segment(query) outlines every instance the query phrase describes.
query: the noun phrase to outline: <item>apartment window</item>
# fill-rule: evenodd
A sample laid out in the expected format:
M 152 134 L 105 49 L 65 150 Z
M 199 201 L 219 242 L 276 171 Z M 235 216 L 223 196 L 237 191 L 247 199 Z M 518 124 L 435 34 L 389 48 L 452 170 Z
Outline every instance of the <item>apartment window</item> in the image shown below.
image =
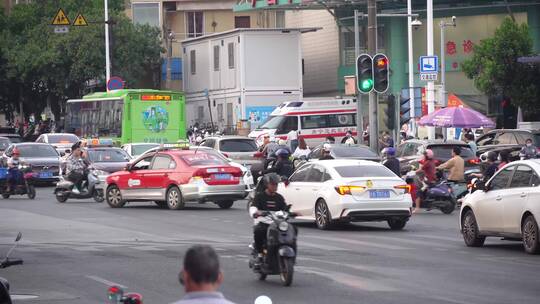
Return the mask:
M 198 120 L 200 121 L 204 120 L 204 106 L 198 106 Z
M 195 75 L 196 73 L 196 55 L 195 50 L 191 50 L 190 53 L 190 70 L 192 75 Z
M 250 16 L 235 16 L 235 28 L 250 28 L 251 23 L 250 22 Z
M 234 43 L 232 42 L 230 43 L 228 43 L 228 63 L 229 69 L 234 69 L 235 67 L 235 53 L 234 55 L 235 50 Z
M 187 12 L 186 14 L 186 18 L 187 34 L 188 38 L 192 38 L 202 36 L 204 33 L 203 25 L 204 23 L 203 16 L 203 12 Z
M 219 45 L 215 45 L 213 49 L 213 55 L 214 71 L 219 71 L 220 69 L 220 49 Z
M 137 24 L 146 24 L 157 27 L 160 27 L 159 14 L 160 11 L 159 7 L 159 3 L 132 3 L 133 22 Z
M 275 23 L 275 27 L 278 28 L 285 28 L 285 11 L 276 11 L 275 14 L 276 21 Z

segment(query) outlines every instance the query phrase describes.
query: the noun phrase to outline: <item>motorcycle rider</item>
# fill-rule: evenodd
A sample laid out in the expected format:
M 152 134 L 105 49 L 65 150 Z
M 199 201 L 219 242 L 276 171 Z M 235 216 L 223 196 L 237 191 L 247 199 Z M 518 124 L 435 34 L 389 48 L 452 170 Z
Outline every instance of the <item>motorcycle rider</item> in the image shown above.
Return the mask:
M 391 147 L 387 147 L 382 150 L 383 158 L 382 164 L 389 169 L 398 176 L 400 176 L 401 172 L 400 171 L 400 164 L 399 160 L 395 157 L 395 148 Z
M 83 157 L 81 146 L 81 142 L 80 141 L 72 145 L 71 149 L 71 153 L 67 160 L 66 169 L 66 178 L 75 184 L 74 191 L 80 192 L 81 190 L 80 188 L 82 183 L 86 177 L 85 174 L 87 167 L 87 165 Z
M 413 212 L 414 214 L 420 210 L 421 202 L 424 198 L 428 188 L 432 186 L 436 181 L 436 171 L 435 162 L 433 159 L 434 155 L 432 149 L 426 149 L 424 153 L 424 157 L 423 162 L 420 169 L 416 170 L 416 174 L 423 173 L 426 186 L 419 189 L 417 193 L 417 196 L 415 204 L 415 208 Z
M 292 162 L 291 162 L 289 158 L 290 154 L 288 150 L 284 149 L 280 149 L 276 151 L 277 160 L 271 168 L 263 170 L 262 174 L 272 173 L 276 173 L 280 176 L 284 176 L 288 178 L 291 176 L 294 170 L 294 166 Z
M 11 190 L 15 188 L 20 182 L 22 178 L 22 176 L 21 172 L 18 167 L 19 166 L 21 162 L 19 158 L 20 157 L 20 153 L 19 149 L 15 148 L 14 147 L 12 154 L 12 155 L 7 161 L 9 181 L 8 184 L 7 192 L 11 192 Z
M 452 158 L 437 167 L 437 169 L 443 170 L 448 168 L 449 174 L 447 180 L 454 183 L 460 183 L 464 181 L 464 159 L 460 156 L 461 152 L 461 147 L 455 146 L 452 150 Z
M 249 211 L 251 217 L 254 218 L 254 244 L 258 254 L 257 264 L 261 265 L 263 253 L 263 249 L 266 239 L 267 231 L 270 223 L 272 223 L 271 219 L 261 216 L 263 211 L 284 211 L 288 209 L 284 199 L 280 194 L 276 192 L 280 181 L 281 181 L 280 176 L 275 173 L 271 173 L 264 176 L 263 179 L 265 190 L 260 192 L 256 193 Z
M 335 158 L 332 156 L 331 155 L 331 145 L 326 143 L 323 146 L 322 150 L 322 154 L 319 160 L 330 160 Z
M 530 138 L 526 140 L 526 144 L 520 151 L 519 155 L 521 159 L 532 159 L 536 158 L 537 154 L 537 147 L 534 146 L 532 140 Z
M 483 173 L 478 173 L 470 174 L 473 176 L 479 178 L 481 178 L 483 182 L 487 182 L 497 171 L 498 169 L 498 165 L 496 162 L 497 158 L 497 154 L 493 151 L 489 151 L 486 156 L 486 162 L 487 164 L 484 168 L 484 169 Z

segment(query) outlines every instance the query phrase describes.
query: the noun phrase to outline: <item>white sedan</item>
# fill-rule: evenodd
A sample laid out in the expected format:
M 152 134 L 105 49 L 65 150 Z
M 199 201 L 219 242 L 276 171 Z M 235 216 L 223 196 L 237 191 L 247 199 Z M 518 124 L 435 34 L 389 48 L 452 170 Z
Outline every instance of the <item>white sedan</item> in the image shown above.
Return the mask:
M 399 177 L 380 163 L 363 160 L 322 160 L 307 163 L 298 168 L 288 181 L 279 185 L 278 192 L 283 195 L 287 203 L 292 205 L 292 211 L 298 214 L 297 219 L 314 220 L 320 229 L 328 229 L 338 222 L 387 221 L 392 230 L 403 229 L 411 215 L 412 199 L 409 193 L 409 186 Z
M 526 253 L 540 253 L 540 244 L 538 222 L 540 218 L 540 160 L 513 161 L 500 170 L 484 185 L 479 186 L 480 190 L 466 196 L 462 204 L 460 220 L 462 235 L 467 246 L 474 247 L 482 246 L 487 236 L 505 237 L 507 239 L 522 240 Z

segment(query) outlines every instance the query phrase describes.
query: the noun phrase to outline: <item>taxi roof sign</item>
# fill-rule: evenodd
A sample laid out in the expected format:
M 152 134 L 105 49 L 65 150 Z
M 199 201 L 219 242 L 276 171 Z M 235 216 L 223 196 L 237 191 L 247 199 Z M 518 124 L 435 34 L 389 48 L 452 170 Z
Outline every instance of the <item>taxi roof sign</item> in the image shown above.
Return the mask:
M 111 139 L 106 139 L 92 138 L 88 144 L 89 147 L 112 147 L 113 145 L 113 140 Z
M 62 8 L 59 8 L 59 9 L 52 21 L 52 25 L 64 26 L 69 25 L 70 25 L 70 21 L 69 19 Z
M 85 18 L 81 13 L 78 13 L 78 14 L 75 19 L 72 25 L 75 26 L 88 26 L 88 23 Z

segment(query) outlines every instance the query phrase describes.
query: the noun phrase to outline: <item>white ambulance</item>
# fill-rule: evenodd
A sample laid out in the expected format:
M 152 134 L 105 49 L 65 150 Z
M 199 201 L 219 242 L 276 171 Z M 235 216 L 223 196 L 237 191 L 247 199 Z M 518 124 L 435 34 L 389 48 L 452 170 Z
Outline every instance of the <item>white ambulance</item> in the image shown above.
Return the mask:
M 250 133 L 248 137 L 255 138 L 260 145 L 265 135 L 273 136 L 280 139 L 287 139 L 287 134 L 292 130 L 297 130 L 299 135 L 303 137 L 308 145 L 312 147 L 321 144 L 327 136 L 331 136 L 335 138 L 336 142 L 340 142 L 348 130 L 352 131 L 354 136 L 356 136 L 356 99 L 305 98 L 301 101 L 284 102 L 275 109 L 264 123 Z

